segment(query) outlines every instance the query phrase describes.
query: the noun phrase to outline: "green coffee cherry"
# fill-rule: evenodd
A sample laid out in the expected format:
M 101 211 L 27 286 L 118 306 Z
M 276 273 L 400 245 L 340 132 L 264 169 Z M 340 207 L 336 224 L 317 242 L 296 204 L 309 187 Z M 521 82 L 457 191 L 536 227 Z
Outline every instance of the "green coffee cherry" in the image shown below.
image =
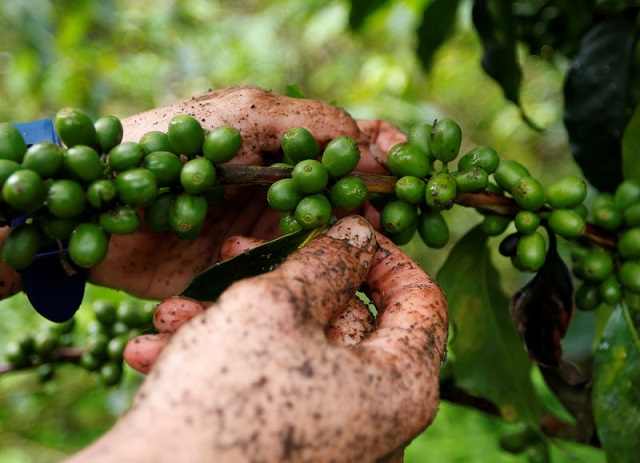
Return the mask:
M 21 169 L 21 165 L 16 162 L 4 159 L 0 159 L 0 191 L 7 179 L 16 171 Z
M 92 307 L 95 316 L 98 321 L 104 325 L 113 325 L 116 321 L 116 316 L 117 308 L 116 304 L 108 300 L 102 299 L 98 299 L 93 302 Z
M 87 205 L 84 188 L 76 181 L 66 179 L 54 180 L 49 187 L 45 202 L 49 213 L 56 217 L 69 219 L 79 216 L 85 209 Z
M 546 256 L 546 243 L 544 237 L 538 232 L 534 232 L 527 235 L 522 235 L 518 240 L 516 253 L 517 261 L 521 270 L 533 272 L 539 270 L 544 263 Z
M 425 178 L 431 169 L 430 161 L 426 153 L 415 145 L 405 143 L 401 143 L 393 146 L 389 152 L 387 158 L 387 167 L 393 175 L 399 177 L 408 176 L 412 176 L 420 178 Z
M 24 168 L 33 170 L 39 174 L 43 179 L 52 178 L 58 174 L 62 168 L 64 160 L 63 151 L 59 146 L 51 142 L 43 142 L 32 145 L 27 151 L 22 162 Z
M 587 186 L 583 179 L 573 176 L 568 176 L 559 179 L 551 184 L 546 190 L 547 201 L 550 206 L 554 208 L 574 208 L 583 203 L 587 195 Z
M 33 351 L 44 359 L 50 359 L 54 353 L 59 346 L 59 338 L 53 333 L 48 330 L 41 330 L 34 336 L 33 341 Z
M 185 192 L 193 195 L 197 194 L 201 194 L 212 188 L 216 183 L 216 171 L 214 166 L 208 159 L 199 157 L 189 160 L 182 167 L 180 174 L 180 182 Z
M 624 231 L 618 241 L 618 251 L 623 259 L 630 260 L 640 258 L 640 227 L 635 227 Z
M 126 345 L 128 341 L 128 337 L 125 335 L 121 335 L 111 338 L 107 346 L 107 357 L 112 360 L 118 361 L 122 361 L 123 357 L 123 352 Z
M 295 209 L 295 217 L 296 219 L 303 229 L 311 229 L 327 224 L 331 218 L 332 212 L 331 204 L 327 198 L 321 194 L 317 194 L 304 197 L 298 204 Z
M 83 215 L 70 218 L 62 218 L 56 217 L 50 214 L 43 214 L 38 216 L 37 224 L 45 235 L 46 236 L 54 240 L 64 240 L 68 239 L 75 228 L 84 221 Z
M 108 387 L 117 385 L 120 381 L 123 373 L 122 368 L 122 362 L 120 361 L 110 360 L 102 365 L 99 371 L 99 376 L 100 380 L 103 385 Z
M 124 171 L 115 178 L 115 184 L 119 197 L 122 202 L 131 206 L 147 206 L 153 203 L 158 193 L 158 189 L 155 176 L 152 171 L 142 168 L 135 168 Z
M 610 273 L 599 285 L 599 289 L 600 297 L 603 301 L 611 305 L 618 303 L 622 297 L 622 289 L 619 282 L 616 273 Z
M 380 218 L 383 229 L 388 233 L 393 234 L 399 233 L 416 224 L 418 218 L 416 206 L 401 200 L 394 200 L 385 205 L 382 210 Z
M 441 119 L 436 122 L 433 127 L 431 133 L 429 146 L 433 157 L 445 163 L 452 161 L 457 157 L 460 149 L 462 138 L 462 132 L 460 126 L 454 121 L 450 119 Z
M 444 172 L 440 172 L 429 179 L 427 183 L 425 193 L 426 203 L 432 208 L 436 210 L 441 210 L 451 208 L 454 200 L 457 194 L 456 182 L 452 175 Z
M 439 249 L 445 246 L 449 240 L 449 227 L 442 214 L 438 211 L 427 208 L 423 209 L 418 222 L 418 232 L 422 240 L 428 247 L 432 248 Z
M 144 208 L 144 221 L 146 226 L 153 231 L 161 232 L 170 230 L 170 211 L 177 194 L 168 192 L 159 195 L 151 205 Z
M 179 157 L 170 151 L 155 151 L 148 154 L 144 157 L 143 166 L 146 169 L 154 173 L 158 187 L 169 187 L 173 186 L 179 182 L 183 163 Z
M 94 124 L 89 115 L 83 110 L 76 108 L 63 108 L 57 112 L 54 121 L 54 126 L 57 133 L 66 146 L 70 148 L 79 145 L 84 145 L 93 148 L 99 148 L 99 143 Z
M 596 225 L 601 228 L 608 231 L 615 231 L 622 227 L 624 223 L 624 214 L 614 205 L 611 195 L 604 195 L 600 194 L 593 203 L 593 220 Z M 611 196 L 611 201 L 608 200 Z
M 267 201 L 271 208 L 279 212 L 292 212 L 305 195 L 298 190 L 293 179 L 289 178 L 285 178 L 272 183 L 267 192 Z
M 500 436 L 500 447 L 509 453 L 518 454 L 524 451 L 533 444 L 540 441 L 540 438 L 535 430 L 530 426 L 526 424 L 519 425 L 519 427 L 512 431 L 506 432 Z
M 488 175 L 486 171 L 479 167 L 472 167 L 459 171 L 454 174 L 457 190 L 459 192 L 474 192 L 482 190 L 486 188 L 488 184 Z
M 599 285 L 588 282 L 583 282 L 576 290 L 574 297 L 575 303 L 577 308 L 584 311 L 591 311 L 596 309 L 600 305 L 601 301 L 599 289 Z
M 138 301 L 134 299 L 124 299 L 118 304 L 117 311 L 117 320 L 125 324 L 130 328 L 146 328 L 148 323 L 148 318 L 144 312 L 144 306 Z
M 618 270 L 618 279 L 622 287 L 634 293 L 640 294 L 640 262 L 633 260 L 622 262 Z
M 188 157 L 192 158 L 201 153 L 204 140 L 204 131 L 199 121 L 192 116 L 184 114 L 180 114 L 173 117 L 169 122 L 167 134 L 174 151 L 183 154 Z
M 206 134 L 202 148 L 203 154 L 208 160 L 214 164 L 223 164 L 233 159 L 238 153 L 242 145 L 242 137 L 240 133 L 234 126 L 223 125 Z
M 511 221 L 511 217 L 507 216 L 493 214 L 489 214 L 484 217 L 482 222 L 481 227 L 484 233 L 490 236 L 496 236 L 502 234 L 507 228 Z
M 514 224 L 517 230 L 522 234 L 530 234 L 536 231 L 540 224 L 540 218 L 535 212 L 524 210 L 517 213 L 514 219 Z
M 82 353 L 79 362 L 80 366 L 86 370 L 92 372 L 98 371 L 102 364 L 101 360 L 95 357 L 86 351 Z
M 170 204 L 169 215 L 169 225 L 174 234 L 180 238 L 186 240 L 195 239 L 199 234 L 201 229 L 205 222 L 208 209 L 206 199 L 200 195 L 193 195 L 185 192 L 177 196 L 174 201 Z
M 640 203 L 635 203 L 624 210 L 623 214 L 624 222 L 627 227 L 635 227 L 640 226 Z
M 100 263 L 107 255 L 109 236 L 97 224 L 91 223 L 82 223 L 76 227 L 69 238 L 68 253 L 71 260 L 79 266 L 85 268 L 93 267 Z
M 330 141 L 323 151 L 321 162 L 326 168 L 330 176 L 334 178 L 339 178 L 344 176 L 351 172 L 356 168 L 361 156 L 360 150 L 355 140 L 346 136 L 340 136 Z
M 151 131 L 144 134 L 140 139 L 138 143 L 145 154 L 147 154 L 158 151 L 167 151 L 176 154 L 167 134 L 165 132 L 157 131 Z
M 145 154 L 141 147 L 137 143 L 129 141 L 114 146 L 108 153 L 108 161 L 113 170 L 120 172 L 129 169 L 140 166 Z
M 478 167 L 484 170 L 488 174 L 494 173 L 500 164 L 500 159 L 498 154 L 493 148 L 486 146 L 478 146 L 470 151 L 460 158 L 458 165 L 458 170 L 465 170 L 474 167 Z
M 94 124 L 99 146 L 102 153 L 107 153 L 117 145 L 121 143 L 123 136 L 123 127 L 120 119 L 115 116 L 108 115 L 99 118 Z
M 25 223 L 12 229 L 6 239 L 2 247 L 1 252 L 2 261 L 11 268 L 18 270 L 25 268 L 33 262 L 41 246 L 42 238 L 40 231 L 35 224 Z
M 366 184 L 361 179 L 353 177 L 343 177 L 336 182 L 330 189 L 329 194 L 330 200 L 334 207 L 345 210 L 354 210 L 360 208 L 366 199 L 368 194 L 368 190 Z
M 411 144 L 416 146 L 426 153 L 428 158 L 432 159 L 433 157 L 431 153 L 430 143 L 431 133 L 434 125 L 425 122 L 421 122 L 412 126 L 407 133 L 407 143 Z
M 89 146 L 77 145 L 63 151 L 64 160 L 63 163 L 63 169 L 70 174 L 70 176 L 79 181 L 85 183 L 89 183 L 95 180 L 102 178 L 103 174 L 104 166 L 97 151 Z
M 92 182 L 87 188 L 86 197 L 91 206 L 99 210 L 109 206 L 117 199 L 117 189 L 114 182 L 112 180 L 104 179 L 99 179 Z
M 636 203 L 640 202 L 640 180 L 632 179 L 627 179 L 620 183 L 616 189 L 614 196 L 614 204 L 619 210 L 623 210 Z
M 279 223 L 280 228 L 283 235 L 287 235 L 302 230 L 302 227 L 298 221 L 297 221 L 293 212 L 287 212 L 283 214 Z
M 396 233 L 389 233 L 386 235 L 395 245 L 402 246 L 407 244 L 411 241 L 417 230 L 417 225 L 415 224 L 400 232 Z
M 10 365 L 16 368 L 22 368 L 26 367 L 30 365 L 29 354 L 22 349 L 19 343 L 11 341 L 5 345 L 4 355 L 6 360 Z
M 27 169 L 19 169 L 10 175 L 4 183 L 2 190 L 2 198 L 4 202 L 17 209 L 24 212 L 33 212 L 42 206 L 45 196 L 45 188 L 40 175 L 34 171 Z
M 580 273 L 585 280 L 592 281 L 601 281 L 608 277 L 613 271 L 614 265 L 612 256 L 607 252 L 599 250 L 590 252 L 580 261 Z
M 140 220 L 137 212 L 134 207 L 126 205 L 119 205 L 99 215 L 98 221 L 101 227 L 108 233 L 118 235 L 129 235 L 137 232 L 140 226 Z
M 553 232 L 568 239 L 575 239 L 583 235 L 586 230 L 586 222 L 581 216 L 571 209 L 553 209 L 548 216 L 548 225 Z
M 397 180 L 395 187 L 395 193 L 397 198 L 412 204 L 422 204 L 425 200 L 426 183 L 420 178 L 412 176 L 404 176 Z
M 317 159 L 320 151 L 319 146 L 315 138 L 311 132 L 305 128 L 301 127 L 295 127 L 288 130 L 283 136 L 281 142 L 281 146 L 285 159 L 290 159 L 294 165 L 303 160 L 308 159 Z
M 524 166 L 518 162 L 513 160 L 502 160 L 500 163 L 494 174 L 494 178 L 500 187 L 507 191 L 511 192 L 517 181 L 521 178 L 530 175 L 529 171 Z
M 292 178 L 297 190 L 306 194 L 314 194 L 322 192 L 328 184 L 329 174 L 325 166 L 320 162 L 314 159 L 301 160 L 294 168 L 292 172 Z
M 6 122 L 0 122 L 0 159 L 13 161 L 19 164 L 21 163 L 27 149 L 26 144 L 20 132 L 13 124 Z
M 535 211 L 541 208 L 545 202 L 545 196 L 543 188 L 539 182 L 535 178 L 528 176 L 523 176 L 514 184 L 511 192 L 517 204 L 523 209 L 531 211 Z

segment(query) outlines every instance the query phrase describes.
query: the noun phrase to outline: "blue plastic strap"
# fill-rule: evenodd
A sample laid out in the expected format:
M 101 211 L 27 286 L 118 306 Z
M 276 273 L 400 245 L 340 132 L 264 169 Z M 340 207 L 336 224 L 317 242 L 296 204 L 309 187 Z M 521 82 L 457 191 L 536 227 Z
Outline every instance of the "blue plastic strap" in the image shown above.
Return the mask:
M 48 249 L 38 254 L 34 262 L 20 271 L 23 282 L 23 289 L 34 309 L 42 316 L 54 322 L 63 322 L 73 317 L 81 304 L 84 294 L 86 278 L 86 271 L 69 263 L 64 265 L 61 259 L 61 252 L 66 252 L 66 242 L 64 250 Z M 52 142 L 61 146 L 61 142 L 55 131 L 53 120 L 46 119 L 25 123 L 14 124 L 21 133 L 28 146 L 41 142 Z M 22 216 L 11 222 L 14 227 L 26 221 L 27 216 Z

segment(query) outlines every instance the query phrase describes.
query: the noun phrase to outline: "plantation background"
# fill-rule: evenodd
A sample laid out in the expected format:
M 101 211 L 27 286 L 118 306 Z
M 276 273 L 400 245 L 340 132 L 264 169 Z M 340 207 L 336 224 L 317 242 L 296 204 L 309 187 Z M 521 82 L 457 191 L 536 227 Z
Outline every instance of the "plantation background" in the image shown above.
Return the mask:
M 450 116 L 460 124 L 464 135 L 463 150 L 482 143 L 495 147 L 503 157 L 522 161 L 544 184 L 567 174 L 580 174 L 571 158 L 562 121 L 562 85 L 568 63 L 559 58 L 550 62 L 523 56 L 524 85 L 521 101 L 529 117 L 546 130 L 538 133 L 521 120 L 520 111 L 505 100 L 501 90 L 480 68 L 481 43 L 469 23 L 468 5 L 464 2 L 454 31 L 445 44 L 439 48 L 429 70 L 424 69 L 415 54 L 415 32 L 425 0 L 393 1 L 369 18 L 357 36 L 348 27 L 349 2 L 316 0 L 230 1 L 182 0 L 7 0 L 0 3 L 0 121 L 21 122 L 53 116 L 62 106 L 79 106 L 96 116 L 110 114 L 122 117 L 220 87 L 250 83 L 283 93 L 287 84 L 296 83 L 308 97 L 338 103 L 356 117 L 386 119 L 404 129 L 417 122 Z M 51 383 L 41 385 L 32 372 L 16 373 L 0 376 L 0 463 L 51 462 L 73 452 L 102 434 L 126 408 L 141 378 L 130 370 L 123 384 L 110 390 L 99 385 L 92 376 L 77 367 L 65 366 Z M 415 441 L 407 452 L 406 462 L 524 462 L 527 458 L 503 452 L 497 445 L 500 433 L 517 426 L 444 402 L 434 425 Z M 44 321 L 31 310 L 22 294 L 0 303 L 0 359 L 4 343 L 22 330 L 36 330 Z M 564 442 L 562 449 L 553 448 L 553 461 L 605 461 L 601 452 Z M 447 252 L 427 250 L 411 242 L 407 249 L 429 272 L 436 273 Z M 447 216 L 452 230 L 452 242 L 481 220 L 474 211 L 456 211 Z M 127 294 L 90 286 L 77 319 L 86 324 L 89 304 L 96 298 L 122 299 Z M 513 277 L 504 281 L 510 294 L 521 285 L 523 276 L 509 269 L 508 263 L 496 256 L 496 264 Z

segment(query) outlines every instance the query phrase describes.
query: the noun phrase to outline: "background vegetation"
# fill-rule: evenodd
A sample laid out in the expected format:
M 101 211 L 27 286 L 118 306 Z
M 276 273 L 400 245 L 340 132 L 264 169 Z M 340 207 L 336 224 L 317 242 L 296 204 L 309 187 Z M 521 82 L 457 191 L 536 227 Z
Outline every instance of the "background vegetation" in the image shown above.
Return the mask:
M 521 161 L 544 183 L 582 171 L 572 160 L 563 119 L 563 85 L 571 62 L 564 55 L 547 48 L 545 57 L 516 46 L 523 82 L 518 99 L 529 119 L 545 130 L 537 131 L 521 117 L 522 110 L 504 98 L 503 88 L 481 69 L 482 42 L 471 23 L 471 1 L 456 1 L 446 41 L 435 48 L 426 68 L 416 53 L 424 8 L 441 2 L 426 0 L 367 2 L 375 6 L 362 15 L 356 33 L 350 25 L 351 2 L 315 0 L 223 1 L 191 0 L 33 0 L 0 2 L 0 121 L 20 122 L 53 116 L 62 106 L 79 106 L 96 115 L 114 114 L 121 117 L 217 88 L 242 84 L 258 85 L 282 93 L 288 83 L 297 83 L 308 97 L 337 103 L 358 118 L 383 118 L 405 129 L 415 122 L 451 117 L 459 123 L 464 133 L 463 150 L 483 143 L 495 147 L 503 157 Z M 82 447 L 102 433 L 126 408 L 141 377 L 130 371 L 122 385 L 107 390 L 81 369 L 70 366 L 62 368 L 54 381 L 42 386 L 32 372 L 0 376 L 0 462 L 52 462 Z M 526 456 L 506 453 L 498 445 L 499 436 L 518 424 L 445 402 L 434 425 L 416 440 L 407 452 L 407 462 L 527 462 Z M 29 307 L 22 294 L 0 303 L 0 341 L 8 340 L 24 329 L 35 329 L 44 322 Z M 565 442 L 551 450 L 553 461 L 605 461 L 601 451 Z M 446 251 L 429 251 L 412 243 L 407 246 L 429 272 L 437 273 L 445 259 Z M 481 220 L 473 211 L 459 211 L 448 216 L 455 241 Z M 90 286 L 78 322 L 86 323 L 85 309 L 95 298 L 122 299 L 126 294 Z M 506 268 L 503 283 L 508 294 L 513 294 L 525 277 Z M 593 330 L 593 316 L 577 317 L 576 338 Z M 504 262 L 492 255 L 498 266 L 505 268 Z

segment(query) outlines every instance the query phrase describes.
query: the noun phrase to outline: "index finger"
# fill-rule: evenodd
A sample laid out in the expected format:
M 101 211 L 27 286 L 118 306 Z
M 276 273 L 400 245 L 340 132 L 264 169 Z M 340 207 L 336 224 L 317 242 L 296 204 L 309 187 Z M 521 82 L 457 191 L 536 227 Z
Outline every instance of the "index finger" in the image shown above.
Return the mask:
M 388 239 L 377 232 L 379 249 L 374 258 L 374 263 L 368 275 L 366 283 L 368 289 L 367 293 L 378 309 L 377 329 L 361 346 L 380 348 L 396 356 L 403 357 L 407 356 L 425 358 L 426 364 L 439 364 L 445 350 L 448 331 L 448 318 L 446 297 L 441 289 L 432 278 Z

